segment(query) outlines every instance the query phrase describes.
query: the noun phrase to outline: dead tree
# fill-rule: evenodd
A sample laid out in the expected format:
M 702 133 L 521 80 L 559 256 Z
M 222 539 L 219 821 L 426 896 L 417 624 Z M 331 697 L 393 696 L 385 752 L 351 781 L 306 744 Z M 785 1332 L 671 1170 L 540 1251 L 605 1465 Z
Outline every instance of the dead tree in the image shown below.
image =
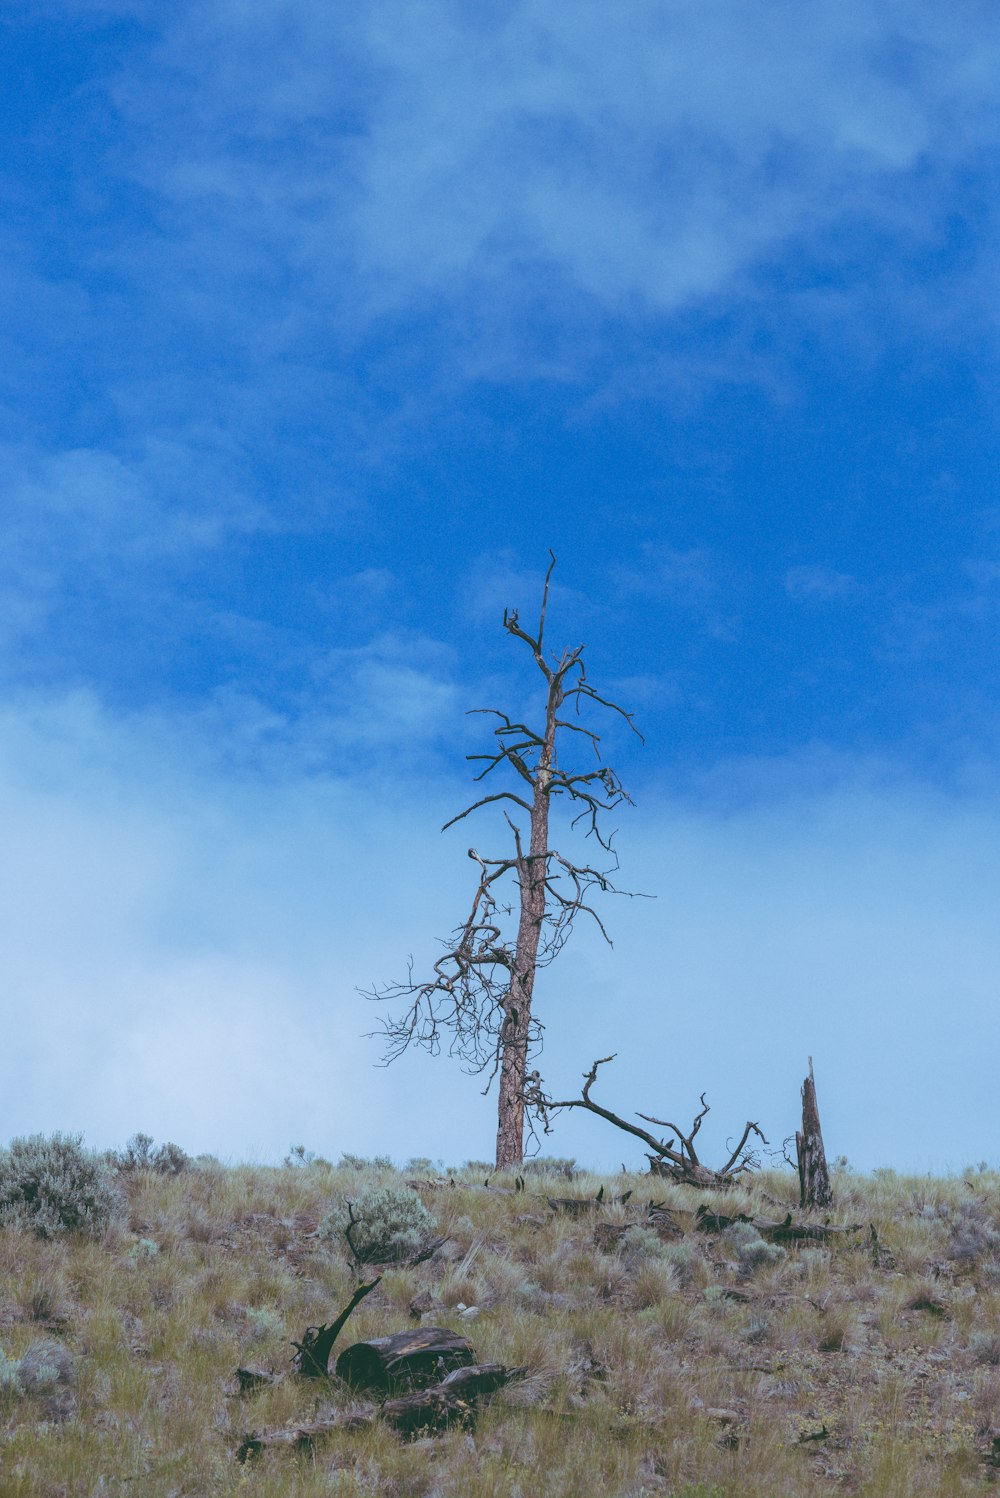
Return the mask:
M 477 782 L 499 769 L 510 773 L 514 786 L 480 797 L 444 825 L 443 831 L 488 805 L 503 811 L 513 849 L 501 857 L 485 857 L 472 847 L 467 852 L 478 873 L 468 918 L 453 932 L 427 980 L 415 983 L 411 967 L 407 981 L 368 991 L 368 998 L 403 1002 L 402 1012 L 381 1025 L 386 1039 L 385 1062 L 393 1060 L 414 1044 L 437 1055 L 444 1046 L 473 1072 L 488 1073 L 486 1090 L 499 1075 L 496 1169 L 516 1168 L 523 1160 L 526 1079 L 530 1062 L 540 1049 L 542 1029 L 534 1010 L 536 972 L 557 957 L 581 912 L 593 918 L 604 939 L 611 941 L 590 899 L 595 892 L 620 893 L 611 880 L 618 867 L 603 815 L 630 799 L 613 770 L 600 762 L 600 736 L 581 719 L 582 708 L 603 708 L 621 717 L 640 738 L 629 713 L 596 691 L 586 678 L 582 644 L 547 659 L 543 646 L 549 586 L 555 559 L 553 555 L 545 580 L 539 622 L 534 635 L 520 626 L 518 611 L 504 611 L 503 628 L 529 649 L 545 685 L 544 715 L 534 728 L 495 708 L 473 709 L 494 719 L 494 747 L 467 758 L 483 764 Z M 607 856 L 611 867 L 602 869 L 581 862 L 551 844 L 550 812 L 560 797 L 570 806 L 572 829 L 581 826 Z M 572 741 L 590 748 L 598 764 L 584 770 L 561 758 L 560 747 Z
M 800 1204 L 801 1208 L 829 1206 L 833 1198 L 818 1110 L 812 1061 L 810 1056 L 808 1074 L 802 1085 L 802 1130 L 796 1133 L 796 1148 L 800 1185 Z
M 592 1099 L 591 1090 L 596 1080 L 598 1068 L 614 1059 L 613 1055 L 595 1061 L 585 1077 L 581 1098 L 555 1101 L 544 1094 L 539 1080 L 529 1082 L 528 1099 L 543 1121 L 546 1132 L 550 1132 L 550 1115 L 569 1108 L 582 1108 L 602 1118 L 649 1145 L 650 1172 L 678 1183 L 710 1188 L 727 1186 L 742 1175 L 758 1168 L 759 1162 L 751 1143 L 751 1136 L 755 1136 L 766 1145 L 768 1143 L 757 1122 L 748 1121 L 738 1144 L 722 1167 L 716 1170 L 701 1164 L 693 1143 L 710 1108 L 701 1093 L 701 1108 L 686 1134 L 674 1124 L 640 1113 L 635 1116 L 669 1132 L 670 1138 L 658 1138 L 648 1131 L 622 1118 Z

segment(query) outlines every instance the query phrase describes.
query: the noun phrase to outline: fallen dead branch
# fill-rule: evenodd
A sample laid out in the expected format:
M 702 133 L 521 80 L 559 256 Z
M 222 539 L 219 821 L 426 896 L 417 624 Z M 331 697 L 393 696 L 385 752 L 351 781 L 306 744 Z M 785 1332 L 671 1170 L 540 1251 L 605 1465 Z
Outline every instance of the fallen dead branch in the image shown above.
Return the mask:
M 729 1215 L 712 1211 L 707 1204 L 702 1203 L 697 1210 L 695 1217 L 695 1230 L 709 1234 L 720 1234 L 733 1224 L 742 1223 L 750 1224 L 763 1236 L 777 1243 L 802 1242 L 821 1242 L 861 1230 L 862 1224 L 838 1225 L 794 1222 L 790 1213 L 781 1221 L 760 1218 L 743 1213 Z
M 586 1076 L 580 1098 L 555 1101 L 543 1092 L 540 1079 L 535 1075 L 526 1086 L 526 1100 L 542 1121 L 546 1133 L 551 1132 L 549 1116 L 565 1109 L 584 1108 L 649 1145 L 650 1172 L 680 1184 L 695 1185 L 702 1189 L 727 1187 L 742 1175 L 759 1168 L 759 1160 L 751 1144 L 753 1136 L 768 1144 L 757 1122 L 747 1121 L 741 1139 L 724 1165 L 717 1170 L 704 1165 L 698 1157 L 694 1141 L 710 1109 L 702 1092 L 700 1109 L 686 1135 L 676 1124 L 638 1112 L 637 1117 L 669 1132 L 669 1138 L 659 1138 L 595 1102 L 590 1095 L 599 1067 L 615 1059 L 613 1055 L 595 1060 Z

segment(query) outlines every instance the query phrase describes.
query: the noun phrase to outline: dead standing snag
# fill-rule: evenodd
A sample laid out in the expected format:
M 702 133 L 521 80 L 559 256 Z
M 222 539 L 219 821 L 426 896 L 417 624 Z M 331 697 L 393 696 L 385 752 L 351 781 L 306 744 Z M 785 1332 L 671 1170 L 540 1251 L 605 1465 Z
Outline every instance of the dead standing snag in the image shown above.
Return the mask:
M 630 800 L 613 769 L 600 763 L 600 735 L 579 720 L 583 706 L 604 708 L 622 718 L 639 738 L 629 713 L 596 691 L 586 679 L 582 644 L 549 659 L 542 648 L 549 587 L 555 556 L 546 575 L 538 627 L 534 636 L 520 626 L 518 611 L 505 611 L 503 625 L 510 635 L 528 647 L 545 684 L 545 719 L 535 729 L 494 708 L 473 710 L 493 718 L 494 749 L 467 758 L 484 764 L 477 781 L 501 768 L 510 773 L 512 786 L 480 797 L 445 824 L 445 830 L 486 805 L 502 809 L 514 850 L 501 858 L 485 857 L 473 846 L 467 852 L 478 873 L 468 917 L 454 932 L 426 982 L 406 981 L 368 992 L 371 998 L 403 1002 L 402 1014 L 383 1023 L 387 1063 L 415 1044 L 437 1055 L 444 1045 L 473 1072 L 488 1072 L 487 1087 L 499 1075 L 496 1167 L 504 1170 L 522 1162 L 528 1064 L 541 1045 L 541 1026 L 534 1012 L 535 973 L 559 954 L 581 912 L 592 918 L 607 941 L 607 933 L 590 899 L 595 892 L 620 893 L 611 881 L 618 865 L 602 815 Z M 572 808 L 571 828 L 582 827 L 612 861 L 608 870 L 579 862 L 550 844 L 550 810 L 558 797 L 566 798 Z M 579 769 L 561 761 L 560 746 L 582 740 L 598 761 L 596 769 Z
M 818 1111 L 812 1061 L 810 1056 L 808 1074 L 802 1085 L 802 1130 L 796 1134 L 796 1149 L 800 1186 L 800 1206 L 804 1208 L 830 1206 L 833 1197 Z
M 704 1093 L 700 1097 L 701 1108 L 687 1134 L 673 1124 L 638 1112 L 637 1117 L 668 1131 L 672 1138 L 658 1139 L 648 1131 L 626 1120 L 594 1101 L 590 1095 L 600 1066 L 614 1060 L 613 1055 L 595 1061 L 585 1077 L 581 1098 L 554 1102 L 544 1094 L 539 1080 L 533 1079 L 528 1088 L 528 1100 L 543 1120 L 547 1133 L 549 1129 L 548 1115 L 565 1109 L 584 1108 L 638 1138 L 650 1147 L 649 1159 L 651 1172 L 679 1183 L 711 1188 L 728 1185 L 741 1175 L 757 1168 L 758 1161 L 750 1142 L 752 1135 L 768 1144 L 757 1122 L 747 1121 L 739 1143 L 721 1169 L 715 1170 L 702 1164 L 697 1157 L 694 1140 L 709 1109 Z

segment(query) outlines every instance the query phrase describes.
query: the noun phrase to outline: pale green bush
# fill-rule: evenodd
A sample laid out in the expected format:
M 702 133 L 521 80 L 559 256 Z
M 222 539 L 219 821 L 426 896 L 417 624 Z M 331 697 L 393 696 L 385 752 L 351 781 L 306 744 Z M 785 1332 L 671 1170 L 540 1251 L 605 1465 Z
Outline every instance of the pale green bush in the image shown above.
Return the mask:
M 123 1205 L 105 1162 L 94 1152 L 83 1149 L 82 1136 L 55 1134 L 50 1137 L 38 1135 L 13 1140 L 8 1149 L 0 1151 L 0 1222 L 25 1227 L 46 1239 L 71 1231 L 99 1236 Z
M 75 1369 L 73 1356 L 62 1344 L 52 1339 L 44 1339 L 31 1344 L 20 1360 L 17 1377 L 20 1387 L 24 1393 L 31 1394 L 47 1392 L 57 1385 L 68 1385 L 73 1382 Z
M 335 1205 L 320 1224 L 319 1237 L 326 1241 L 346 1240 L 346 1229 L 351 1228 L 350 1245 L 360 1262 L 401 1260 L 416 1254 L 433 1234 L 436 1222 L 416 1192 L 408 1188 L 389 1186 L 366 1190 L 354 1202 Z
M 728 1250 L 736 1255 L 741 1269 L 748 1274 L 763 1266 L 779 1263 L 787 1257 L 783 1247 L 765 1241 L 751 1222 L 734 1222 L 721 1235 Z

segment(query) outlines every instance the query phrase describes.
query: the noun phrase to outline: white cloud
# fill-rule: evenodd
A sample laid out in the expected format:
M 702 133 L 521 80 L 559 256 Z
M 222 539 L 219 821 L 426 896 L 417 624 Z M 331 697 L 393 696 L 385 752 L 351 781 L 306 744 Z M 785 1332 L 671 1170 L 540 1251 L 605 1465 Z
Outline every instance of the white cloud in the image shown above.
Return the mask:
M 0 505 L 0 581 L 3 587 L 0 632 L 13 639 L 36 630 L 61 601 L 94 590 L 118 594 L 139 593 L 152 569 L 161 569 L 161 588 L 171 568 L 183 567 L 208 552 L 218 550 L 229 537 L 268 527 L 263 510 L 244 494 L 216 453 L 195 438 L 185 442 L 142 437 L 133 452 L 121 454 L 100 447 L 47 452 L 7 447 L 2 454 L 7 472 Z
M 0 718 L 0 807 L 5 833 L 0 875 L 0 964 L 9 1082 L 0 1101 L 0 1136 L 79 1127 L 97 1144 L 121 1143 L 136 1128 L 228 1156 L 278 1158 L 293 1140 L 319 1150 L 481 1157 L 491 1149 L 493 1103 L 453 1065 L 416 1056 L 390 1072 L 373 1067 L 378 1048 L 358 1037 L 378 1018 L 354 991 L 402 975 L 410 952 L 419 968 L 430 962 L 468 897 L 464 836 L 436 832 L 468 790 L 399 775 L 376 795 L 348 762 L 335 779 L 299 771 L 258 781 L 191 754 L 191 724 L 120 722 L 83 699 L 6 706 Z M 714 1109 L 702 1132 L 710 1159 L 747 1117 L 759 1118 L 773 1142 L 792 1131 L 806 1056 L 814 1056 L 828 1146 L 865 1166 L 946 1167 L 997 1153 L 991 1130 L 997 1006 L 1000 804 L 991 788 L 945 796 L 877 769 L 817 758 L 811 765 L 719 766 L 719 787 L 742 785 L 741 796 L 646 801 L 621 821 L 622 884 L 659 898 L 605 906 L 614 952 L 584 933 L 539 980 L 539 1010 L 548 1027 L 543 1069 L 555 1091 L 572 1093 L 593 1057 L 618 1051 L 600 1092 L 616 1110 L 688 1116 L 705 1088 Z M 547 1146 L 609 1167 L 639 1154 L 592 1118 L 566 1117 Z
M 885 200 L 895 178 L 930 160 L 944 165 L 995 136 L 997 34 L 977 7 L 944 23 L 930 3 L 884 7 L 867 0 L 808 15 L 780 0 L 749 10 L 730 3 L 664 8 L 634 0 L 609 13 L 602 4 L 523 3 L 483 20 L 443 0 L 361 7 L 346 23 L 310 5 L 259 6 L 254 17 L 220 4 L 191 9 L 165 40 L 164 53 L 174 67 L 200 75 L 190 156 L 164 185 L 181 200 L 203 198 L 192 172 L 198 159 L 216 195 L 222 161 L 229 160 L 228 196 L 261 195 L 261 205 L 299 219 L 297 239 L 308 255 L 325 239 L 323 209 L 341 216 L 344 184 L 336 159 L 348 162 L 349 211 L 361 264 L 413 290 L 526 255 L 558 264 L 583 288 L 603 298 L 636 295 L 668 308 L 719 286 L 789 236 L 828 226 L 846 213 L 891 219 L 908 206 Z M 241 136 L 275 137 L 309 122 L 313 149 L 304 172 L 236 169 Z M 361 63 L 363 83 L 351 81 L 345 57 Z M 272 49 L 278 65 L 264 66 L 263 48 Z M 321 236 L 309 246 L 306 217 Z

